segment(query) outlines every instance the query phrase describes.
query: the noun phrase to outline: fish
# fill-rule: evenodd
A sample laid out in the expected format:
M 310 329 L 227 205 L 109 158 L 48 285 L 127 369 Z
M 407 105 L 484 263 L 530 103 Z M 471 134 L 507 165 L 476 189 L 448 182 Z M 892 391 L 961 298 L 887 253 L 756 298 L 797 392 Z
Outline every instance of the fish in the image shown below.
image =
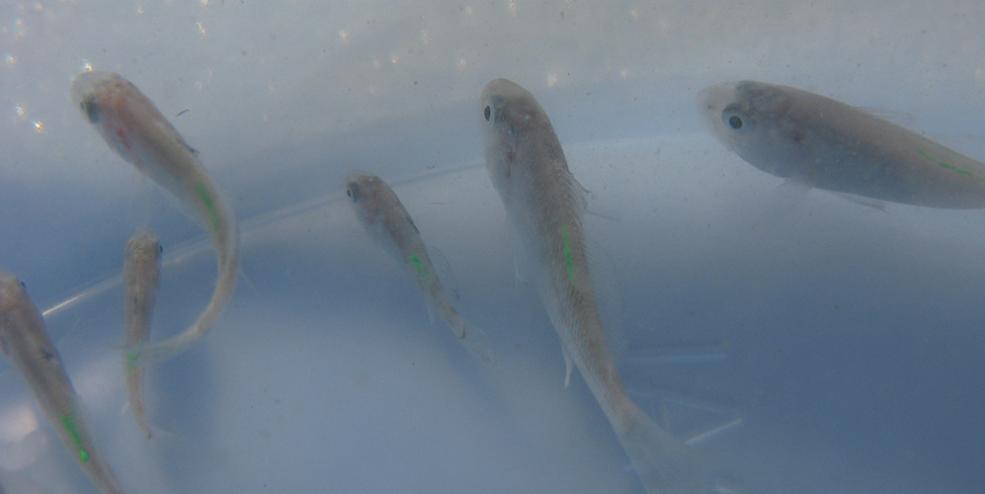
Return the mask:
M 561 343 L 566 365 L 574 364 L 604 413 L 648 493 L 677 494 L 703 492 L 705 478 L 694 452 L 648 417 L 627 393 L 607 345 L 599 300 L 594 288 L 582 218 L 586 208 L 585 192 L 568 167 L 562 147 L 547 114 L 531 93 L 516 83 L 505 79 L 495 79 L 485 86 L 480 97 L 484 130 L 485 164 L 492 183 L 500 197 L 517 241 L 517 255 L 523 256 L 524 275 L 535 287 Z
M 894 203 L 944 209 L 976 209 L 985 207 L 985 164 L 858 107 L 793 87 L 747 80 L 717 84 L 700 91 L 698 98 L 703 117 L 718 140 L 748 163 L 764 172 L 808 187 Z
M 145 342 L 149 335 L 153 311 L 155 306 L 160 280 L 163 249 L 156 235 L 148 231 L 139 231 L 131 236 L 127 243 L 123 273 L 124 293 L 125 348 L 134 348 Z M 148 439 L 152 437 L 152 429 L 147 419 L 143 395 L 144 368 L 133 365 L 129 358 L 124 358 L 124 367 L 129 407 L 138 425 Z
M 174 196 L 191 210 L 210 236 L 217 254 L 218 275 L 212 295 L 207 305 L 192 324 L 180 333 L 162 341 L 142 345 L 126 351 L 134 366 L 164 361 L 183 352 L 210 329 L 232 296 L 238 272 L 239 236 L 235 218 L 199 159 L 197 151 L 190 146 L 150 100 L 132 83 L 120 75 L 112 72 L 88 71 L 78 74 L 72 84 L 72 99 L 83 115 L 98 131 L 117 154 Z
M 402 265 L 426 296 L 430 307 L 442 317 L 458 340 L 481 361 L 488 364 L 493 360 L 484 341 L 484 333 L 464 320 L 451 302 L 434 267 L 418 228 L 395 192 L 378 176 L 365 174 L 351 175 L 346 180 L 346 194 L 361 224 L 374 241 Z
M 25 284 L 12 274 L 0 271 L 0 350 L 26 380 L 46 417 L 72 455 L 78 462 L 93 484 L 105 494 L 116 494 L 123 493 L 110 467 L 98 454 L 91 434 L 87 426 L 74 388 L 66 372 L 59 353 L 47 333 L 46 327 L 40 312 L 28 295 Z

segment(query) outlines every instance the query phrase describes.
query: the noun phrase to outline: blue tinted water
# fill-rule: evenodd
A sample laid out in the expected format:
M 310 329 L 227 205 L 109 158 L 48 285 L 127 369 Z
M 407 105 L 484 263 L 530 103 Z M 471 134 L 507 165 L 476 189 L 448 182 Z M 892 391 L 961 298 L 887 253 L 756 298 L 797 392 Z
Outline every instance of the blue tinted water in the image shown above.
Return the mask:
M 864 3 L 819 6 L 758 2 L 726 7 L 694 1 L 682 7 L 617 1 L 598 6 L 512 2 L 419 5 L 213 2 L 116 5 L 18 2 L 0 5 L 0 184 L 0 266 L 23 277 L 38 303 L 84 404 L 101 449 L 129 492 L 641 492 L 641 487 L 602 414 L 578 376 L 566 390 L 560 347 L 529 285 L 516 281 L 502 206 L 482 168 L 476 96 L 486 80 L 505 75 L 529 87 L 552 117 L 576 177 L 591 191 L 587 231 L 614 288 L 606 300 L 620 325 L 610 333 L 628 389 L 648 412 L 702 452 L 730 487 L 753 493 L 978 493 L 985 480 L 982 304 L 985 282 L 983 213 L 891 206 L 880 212 L 819 191 L 794 195 L 720 146 L 700 125 L 693 97 L 700 88 L 725 79 L 752 78 L 794 84 L 853 103 L 910 114 L 908 125 L 980 159 L 985 68 L 979 67 L 981 10 L 978 6 Z M 126 411 L 117 345 L 122 341 L 122 295 L 117 280 L 126 238 L 135 227 L 150 226 L 163 238 L 166 266 L 152 335 L 159 339 L 186 326 L 210 294 L 215 261 L 197 226 L 170 200 L 110 152 L 68 102 L 68 83 L 85 63 L 126 74 L 171 117 L 194 147 L 241 217 L 244 279 L 218 325 L 193 351 L 148 372 L 148 410 L 162 437 L 147 443 Z M 440 322 L 432 323 L 414 283 L 360 229 L 342 196 L 342 177 L 358 168 L 391 181 L 456 290 L 462 313 L 486 331 L 498 364 L 480 369 Z M 43 419 L 20 377 L 0 359 L 0 484 L 10 493 L 95 492 Z

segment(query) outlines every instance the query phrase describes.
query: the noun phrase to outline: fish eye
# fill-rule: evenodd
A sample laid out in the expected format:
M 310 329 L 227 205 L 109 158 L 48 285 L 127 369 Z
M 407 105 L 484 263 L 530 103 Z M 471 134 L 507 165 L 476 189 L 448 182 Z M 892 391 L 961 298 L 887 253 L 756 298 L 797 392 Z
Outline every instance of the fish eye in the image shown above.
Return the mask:
M 721 116 L 723 123 L 733 130 L 738 131 L 748 128 L 750 123 L 742 111 L 735 107 L 735 105 L 730 105 L 723 110 Z
M 491 110 L 490 106 L 486 105 L 483 112 L 486 121 L 489 121 L 491 116 Z
M 22 280 L 18 280 L 18 283 L 21 288 L 26 290 L 26 285 Z
M 99 119 L 100 115 L 100 109 L 98 104 L 90 98 L 85 100 L 80 103 L 80 109 L 84 112 L 91 123 L 97 123 Z
M 350 188 L 346 188 L 346 192 L 347 196 L 351 198 L 352 196 L 351 190 Z
M 158 253 L 161 254 L 163 253 L 163 247 L 164 246 L 160 245 L 158 247 Z

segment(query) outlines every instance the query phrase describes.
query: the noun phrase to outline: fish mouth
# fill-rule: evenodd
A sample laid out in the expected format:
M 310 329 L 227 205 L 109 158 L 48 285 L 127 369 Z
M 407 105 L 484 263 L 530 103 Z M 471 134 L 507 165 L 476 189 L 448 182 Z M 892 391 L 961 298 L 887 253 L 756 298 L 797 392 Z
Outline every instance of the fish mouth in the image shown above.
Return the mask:
M 0 272 L 0 309 L 5 310 L 13 306 L 19 292 L 24 289 L 24 285 L 18 278 L 13 275 L 8 273 Z
M 345 180 L 345 186 L 346 194 L 351 201 L 356 202 L 362 199 L 373 186 L 382 180 L 375 175 L 368 173 L 355 173 L 348 176 Z
M 158 237 L 150 231 L 144 230 L 135 234 L 128 240 L 126 248 L 126 253 L 131 256 L 140 256 L 141 259 L 152 259 L 160 257 L 162 250 Z
M 701 112 L 707 116 L 717 118 L 727 105 L 735 100 L 736 88 L 737 83 L 733 82 L 724 82 L 707 87 L 699 91 L 697 99 Z
M 490 104 L 496 97 L 505 99 L 511 96 L 529 94 L 523 87 L 516 83 L 507 79 L 499 78 L 491 81 L 486 84 L 481 92 L 480 99 L 484 104 Z
M 117 74 L 110 72 L 86 71 L 77 75 L 72 81 L 71 96 L 72 101 L 88 119 L 92 123 L 97 123 L 100 117 L 101 109 L 98 99 L 98 95 L 106 91 L 108 87 L 125 80 Z
M 72 83 L 71 96 L 72 101 L 80 110 L 85 117 L 92 123 L 98 122 L 99 118 L 100 108 L 96 100 L 95 94 L 103 79 L 96 76 L 94 72 L 82 72 L 74 78 Z
M 701 89 L 697 96 L 698 109 L 702 117 L 701 119 L 709 131 L 719 140 L 726 144 L 729 149 L 733 148 L 734 136 L 729 133 L 722 120 L 723 111 L 730 105 L 736 101 L 737 95 L 737 82 L 724 82 Z

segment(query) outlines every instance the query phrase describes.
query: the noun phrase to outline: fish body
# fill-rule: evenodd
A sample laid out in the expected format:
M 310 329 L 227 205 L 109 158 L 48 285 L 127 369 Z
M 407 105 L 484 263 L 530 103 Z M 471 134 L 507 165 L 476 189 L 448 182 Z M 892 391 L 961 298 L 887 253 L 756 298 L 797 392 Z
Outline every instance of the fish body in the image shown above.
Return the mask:
M 125 348 L 134 348 L 144 343 L 150 334 L 152 316 L 160 283 L 162 248 L 157 236 L 147 230 L 135 234 L 128 240 L 123 271 L 124 291 Z M 133 365 L 129 358 L 124 358 L 124 366 L 130 410 L 139 426 L 149 439 L 152 435 L 152 430 L 146 416 L 143 394 L 144 368 Z
M 985 164 L 854 106 L 796 88 L 753 81 L 717 84 L 702 91 L 699 97 L 703 113 L 714 134 L 730 149 L 752 165 L 767 173 L 812 187 L 892 202 L 937 208 L 968 209 L 985 207 Z
M 238 271 L 239 238 L 234 216 L 199 160 L 196 153 L 148 98 L 128 80 L 115 73 L 93 71 L 80 73 L 72 84 L 72 98 L 83 114 L 118 155 L 172 194 L 192 211 L 209 234 L 217 252 L 218 277 L 211 299 L 193 324 L 181 333 L 163 341 L 132 349 L 128 354 L 135 365 L 163 361 L 183 351 L 209 330 L 232 295 Z
M 533 96 L 527 90 L 508 80 L 498 79 L 487 84 L 480 96 L 484 128 L 486 164 L 492 182 L 498 192 L 519 242 L 526 276 L 535 285 L 561 343 L 565 358 L 574 363 L 608 419 L 648 492 L 677 494 L 701 492 L 703 480 L 690 450 L 651 420 L 627 395 L 606 343 L 598 299 L 594 290 L 582 220 L 585 207 L 584 191 L 568 168 L 563 150 L 547 115 Z
M 41 314 L 29 297 L 22 282 L 12 275 L 0 272 L 0 349 L 13 364 L 28 383 L 38 403 L 52 426 L 93 483 L 105 494 L 123 493 L 109 466 L 97 453 L 74 389 L 57 350 L 48 336 Z
M 426 246 L 416 225 L 394 191 L 380 178 L 374 175 L 352 175 L 346 180 L 346 193 L 358 219 L 372 239 L 402 265 L 426 296 L 431 308 L 437 312 L 448 325 L 457 339 L 483 361 L 489 363 L 491 359 L 485 346 L 482 342 L 482 332 L 464 320 L 452 304 L 434 268 Z

